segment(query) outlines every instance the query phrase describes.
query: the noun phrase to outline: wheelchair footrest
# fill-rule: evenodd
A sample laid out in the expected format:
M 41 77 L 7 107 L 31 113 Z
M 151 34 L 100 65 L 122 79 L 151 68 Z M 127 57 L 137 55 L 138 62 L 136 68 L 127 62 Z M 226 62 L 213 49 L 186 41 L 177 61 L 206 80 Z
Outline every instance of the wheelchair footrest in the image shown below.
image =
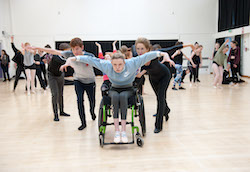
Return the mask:
M 114 125 L 114 123 L 106 123 L 106 125 Z M 132 122 L 126 122 L 126 124 L 132 124 Z M 119 122 L 119 125 L 121 125 L 121 122 Z

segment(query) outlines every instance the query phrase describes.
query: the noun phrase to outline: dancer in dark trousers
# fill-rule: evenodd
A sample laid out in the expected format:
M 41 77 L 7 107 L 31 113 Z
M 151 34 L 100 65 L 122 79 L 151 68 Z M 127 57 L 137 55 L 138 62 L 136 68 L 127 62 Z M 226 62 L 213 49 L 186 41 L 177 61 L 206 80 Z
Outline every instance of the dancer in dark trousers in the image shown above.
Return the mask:
M 75 91 L 77 95 L 78 112 L 82 123 L 78 130 L 82 130 L 87 127 L 86 122 L 84 103 L 84 92 L 86 91 L 87 94 L 89 99 L 90 109 L 90 113 L 93 121 L 97 118 L 94 112 L 95 104 L 95 91 L 96 87 L 95 80 L 95 76 L 94 71 L 92 66 L 90 65 L 78 62 L 72 62 L 71 65 L 74 69 L 74 77 Z M 47 48 L 40 48 L 34 47 L 34 49 L 44 51 L 50 54 L 59 55 L 67 58 L 70 57 L 78 55 L 85 55 L 94 56 L 93 54 L 83 51 L 84 46 L 82 40 L 79 38 L 75 38 L 71 40 L 70 44 L 72 51 L 63 51 L 55 50 Z
M 18 81 L 22 72 L 24 73 L 25 77 L 26 80 L 26 74 L 24 69 L 23 58 L 24 60 L 23 55 L 20 50 L 17 49 L 14 44 L 14 36 L 11 36 L 11 46 L 15 54 L 13 58 L 12 57 L 12 61 L 14 61 L 17 65 L 16 73 L 15 75 L 15 79 L 13 91 L 15 91 L 16 87 L 18 83 Z M 26 89 L 27 91 L 27 86 Z
M 42 51 L 38 51 L 38 54 L 35 55 L 34 58 L 36 66 L 36 75 L 38 78 L 41 86 L 45 91 L 46 89 L 46 87 L 44 79 L 42 77 L 41 62 L 41 56 L 43 52 Z M 35 86 L 37 85 L 36 80 L 35 78 Z
M 50 87 L 52 98 L 52 104 L 54 115 L 54 121 L 59 121 L 58 114 L 58 104 L 59 106 L 60 116 L 70 116 L 70 115 L 64 112 L 63 94 L 64 84 L 64 73 L 59 70 L 62 65 L 65 64 L 66 60 L 62 58 L 63 57 L 57 55 L 53 55 L 48 65 L 48 79 Z M 64 50 L 68 48 L 70 46 L 67 44 L 60 44 L 59 49 Z
M 3 83 L 4 82 L 7 80 L 8 77 L 8 81 L 10 81 L 9 72 L 9 65 L 10 61 L 9 56 L 4 49 L 3 51 L 2 49 L 1 54 L 1 58 L 0 56 L 1 63 L 1 67 L 3 71 L 4 79 Z M 7 74 L 7 79 L 6 77 Z
M 150 61 L 145 64 L 144 69 L 140 74 L 142 75 L 146 73 L 146 71 L 148 72 L 149 76 L 149 80 L 157 98 L 157 111 L 154 134 L 155 133 L 159 133 L 162 129 L 163 120 L 163 116 L 166 116 L 166 120 L 168 120 L 168 114 L 170 111 L 170 109 L 167 104 L 166 98 L 166 94 L 169 84 L 171 77 L 170 71 L 169 70 L 166 66 L 166 65 L 160 63 L 158 59 L 155 59 Z M 135 44 L 138 55 L 141 55 L 146 53 L 146 52 L 150 51 L 150 41 L 145 38 L 138 38 Z M 167 48 L 159 49 L 159 51 L 162 51 L 170 53 L 187 46 L 194 46 L 192 45 L 188 45 L 182 46 L 184 45 L 178 45 L 178 46 Z M 174 65 L 174 63 L 171 59 L 169 63 Z
M 233 41 L 230 43 L 231 47 L 227 62 L 230 62 L 230 66 L 232 73 L 233 83 L 235 86 L 238 82 L 237 72 L 240 64 L 240 49 L 238 45 L 237 41 Z

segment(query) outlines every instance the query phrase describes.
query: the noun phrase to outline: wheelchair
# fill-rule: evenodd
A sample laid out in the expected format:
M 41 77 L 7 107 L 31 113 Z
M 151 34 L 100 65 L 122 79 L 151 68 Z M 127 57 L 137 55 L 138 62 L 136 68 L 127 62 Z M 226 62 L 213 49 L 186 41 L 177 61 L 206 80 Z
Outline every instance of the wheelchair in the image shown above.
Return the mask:
M 145 136 L 146 132 L 146 127 L 145 114 L 143 98 L 138 92 L 137 88 L 133 87 L 133 96 L 131 96 L 128 100 L 128 108 L 132 110 L 131 118 L 131 122 L 126 122 L 127 125 L 131 124 L 132 130 L 132 141 L 125 143 L 120 142 L 120 143 L 109 142 L 105 142 L 106 127 L 110 125 L 114 125 L 114 123 L 108 123 L 108 118 L 112 117 L 111 112 L 112 112 L 111 99 L 108 95 L 109 88 L 107 87 L 103 87 L 105 88 L 102 88 L 103 97 L 100 103 L 99 113 L 98 120 L 99 140 L 100 146 L 103 147 L 104 145 L 119 144 L 133 144 L 135 143 L 135 139 L 136 137 L 136 142 L 139 147 L 142 147 L 144 144 L 144 140 L 143 142 L 142 136 Z M 139 120 L 141 128 L 141 133 L 140 135 L 139 128 L 139 127 L 134 125 L 134 118 L 135 118 L 139 116 Z M 119 122 L 119 125 L 121 125 L 121 122 Z

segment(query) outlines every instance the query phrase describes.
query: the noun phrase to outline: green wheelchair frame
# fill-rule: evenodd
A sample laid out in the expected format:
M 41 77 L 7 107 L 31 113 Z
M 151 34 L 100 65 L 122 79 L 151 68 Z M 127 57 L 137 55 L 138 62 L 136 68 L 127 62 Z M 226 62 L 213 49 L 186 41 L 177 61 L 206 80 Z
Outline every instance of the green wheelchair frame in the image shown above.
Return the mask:
M 135 143 L 135 139 L 136 137 L 136 142 L 139 147 L 142 147 L 144 144 L 144 142 L 141 135 L 139 131 L 139 127 L 134 125 L 134 118 L 138 116 L 140 117 L 140 115 L 143 116 L 143 119 L 140 119 L 140 121 L 142 129 L 142 135 L 144 136 L 146 132 L 146 128 L 145 117 L 143 100 L 141 95 L 139 95 L 136 91 L 136 105 L 129 106 L 128 108 L 132 110 L 131 118 L 131 122 L 126 122 L 126 124 L 131 124 L 132 130 L 132 141 L 130 142 L 124 143 L 120 142 L 120 143 L 109 142 L 105 142 L 105 140 L 106 126 L 110 125 L 114 125 L 114 123 L 108 123 L 107 121 L 108 117 L 111 117 L 111 109 L 110 105 L 104 105 L 104 99 L 102 99 L 100 106 L 99 116 L 98 120 L 99 138 L 100 146 L 103 147 L 104 145 L 119 144 L 133 144 Z M 121 122 L 119 122 L 119 125 L 121 125 Z

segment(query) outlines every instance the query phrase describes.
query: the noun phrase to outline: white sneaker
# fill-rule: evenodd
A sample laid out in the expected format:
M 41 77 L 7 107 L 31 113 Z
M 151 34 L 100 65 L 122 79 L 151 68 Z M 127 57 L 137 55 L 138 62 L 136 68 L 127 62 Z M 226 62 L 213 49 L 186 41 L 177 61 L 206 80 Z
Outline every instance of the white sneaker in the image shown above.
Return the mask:
M 122 140 L 123 143 L 127 143 L 128 141 L 128 139 L 125 131 L 124 130 L 121 134 Z
M 120 138 L 120 132 L 118 131 L 115 132 L 114 141 L 115 143 L 119 143 L 121 139 Z

